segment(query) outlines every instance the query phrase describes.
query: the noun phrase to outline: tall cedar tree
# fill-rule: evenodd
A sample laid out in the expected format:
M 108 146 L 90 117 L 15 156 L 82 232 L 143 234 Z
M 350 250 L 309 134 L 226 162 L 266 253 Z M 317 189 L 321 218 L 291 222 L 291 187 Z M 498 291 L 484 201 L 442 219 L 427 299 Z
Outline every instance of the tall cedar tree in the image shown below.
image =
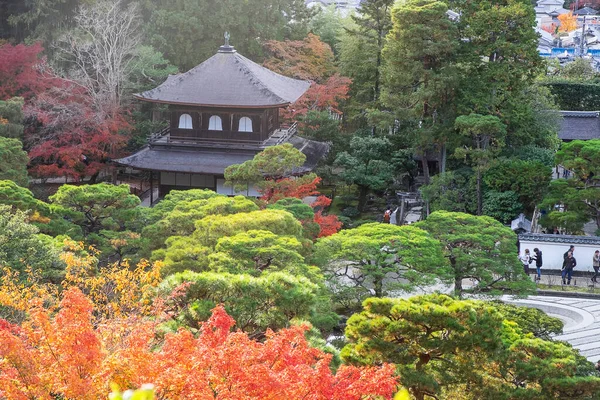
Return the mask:
M 449 8 L 459 13 L 460 17 L 456 22 L 459 34 L 455 39 L 460 43 L 458 60 L 461 71 L 461 78 L 457 103 L 459 114 L 467 114 L 472 112 L 495 115 L 508 122 L 508 113 L 521 92 L 531 84 L 539 71 L 541 60 L 537 52 L 538 36 L 534 29 L 535 25 L 535 13 L 529 0 L 502 0 L 498 2 L 453 0 L 448 2 Z M 509 128 L 509 136 L 513 131 Z
M 412 0 L 405 3 L 399 3 L 392 11 L 393 28 L 389 34 L 383 54 L 385 60 L 382 102 L 389 108 L 395 110 L 400 119 L 417 121 L 411 140 L 416 153 L 421 158 L 426 184 L 429 183 L 428 155 L 441 150 L 440 168 L 443 173 L 445 160 L 445 147 L 454 122 L 455 110 L 453 105 L 458 78 L 458 71 L 455 61 L 458 44 L 456 40 L 458 32 L 455 24 L 446 15 L 448 8 L 447 4 L 440 1 L 430 0 Z
M 351 17 L 358 26 L 358 30 L 348 32 L 354 35 L 360 35 L 365 40 L 370 41 L 376 45 L 374 72 L 373 80 L 370 82 L 372 86 L 372 101 L 376 104 L 379 100 L 381 85 L 382 54 L 385 42 L 385 38 L 392 26 L 391 17 L 391 9 L 394 3 L 394 0 L 367 0 L 361 2 L 356 14 Z

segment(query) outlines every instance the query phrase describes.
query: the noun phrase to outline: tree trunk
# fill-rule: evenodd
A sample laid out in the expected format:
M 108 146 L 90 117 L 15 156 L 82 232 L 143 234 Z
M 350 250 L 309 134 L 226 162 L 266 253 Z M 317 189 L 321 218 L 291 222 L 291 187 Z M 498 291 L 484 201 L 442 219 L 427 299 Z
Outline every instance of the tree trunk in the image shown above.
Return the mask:
M 406 202 L 403 197 L 401 200 L 401 205 L 400 212 L 399 216 L 397 212 L 396 217 L 396 221 L 397 225 L 403 225 L 404 223 L 405 213 L 406 203 Z
M 444 143 L 441 147 L 440 151 L 440 155 L 439 172 L 441 173 L 445 173 L 446 171 L 446 165 L 447 149 L 445 144 Z
M 99 176 L 99 172 L 96 172 L 91 176 L 89 181 L 88 184 L 94 184 L 96 183 Z
M 380 73 L 382 54 L 382 46 L 383 48 L 382 41 L 383 43 L 382 37 L 383 33 L 380 31 L 378 34 L 378 38 L 377 42 L 378 48 L 376 62 L 375 80 L 374 85 L 374 102 L 377 102 L 379 100 L 380 90 Z
M 369 193 L 368 187 L 361 185 L 359 187 L 359 192 L 358 211 L 362 213 L 364 210 L 365 204 L 366 206 L 368 191 Z
M 462 282 L 462 275 L 459 275 L 457 269 L 456 264 L 456 260 L 454 256 L 449 256 L 449 260 L 451 267 L 454 272 L 455 280 L 454 278 L 455 284 L 455 286 L 454 291 L 456 296 L 460 298 L 461 296 L 462 298 L 462 289 L 463 291 Z
M 428 159 L 425 151 L 423 151 L 421 157 L 423 170 L 424 178 L 424 184 L 427 185 L 430 183 L 430 175 L 428 163 Z
M 480 216 L 482 215 L 482 173 L 480 168 L 478 168 L 477 171 L 477 215 Z
M 455 277 L 455 285 L 454 292 L 455 290 L 455 295 L 460 298 L 462 297 L 462 289 L 463 291 L 462 284 L 462 277 Z
M 383 296 L 383 278 L 376 278 L 375 280 L 374 278 L 374 283 L 375 297 L 380 298 L 384 297 Z
M 415 390 L 413 393 L 414 396 L 416 400 L 424 400 L 425 398 L 425 394 L 422 392 L 418 390 Z

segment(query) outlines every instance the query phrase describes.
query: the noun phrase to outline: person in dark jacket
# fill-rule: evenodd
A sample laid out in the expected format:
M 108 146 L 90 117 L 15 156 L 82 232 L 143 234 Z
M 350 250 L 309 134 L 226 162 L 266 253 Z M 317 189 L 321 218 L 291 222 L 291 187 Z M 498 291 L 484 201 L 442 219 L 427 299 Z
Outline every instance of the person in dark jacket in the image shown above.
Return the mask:
M 542 257 L 542 253 L 538 248 L 534 248 L 533 253 L 533 258 L 532 258 L 535 262 L 537 273 L 536 280 L 540 282 L 541 276 L 541 270 L 543 263 Z
M 568 280 L 566 284 L 570 285 L 573 270 L 576 266 L 577 265 L 576 260 L 571 252 L 568 252 L 567 256 L 564 261 L 562 269 L 562 280 L 563 286 L 565 283 L 565 276 L 566 276 Z
M 573 255 L 574 255 L 574 250 L 575 246 L 573 245 L 571 245 L 569 249 L 569 250 L 566 251 L 563 255 L 563 259 L 564 261 L 567 257 L 569 252 Z

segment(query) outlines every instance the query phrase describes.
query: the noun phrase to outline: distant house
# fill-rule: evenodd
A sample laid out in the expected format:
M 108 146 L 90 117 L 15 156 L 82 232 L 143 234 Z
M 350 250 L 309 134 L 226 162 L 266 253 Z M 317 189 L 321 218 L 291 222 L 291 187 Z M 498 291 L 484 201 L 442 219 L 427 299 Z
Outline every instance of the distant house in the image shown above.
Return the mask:
M 567 142 L 574 140 L 583 140 L 600 139 L 600 111 L 561 111 L 562 119 L 561 127 L 559 133 L 559 137 L 562 141 Z
M 358 8 L 362 0 L 305 0 L 305 5 L 309 8 L 317 7 L 324 8 L 334 5 L 337 10 L 341 11 L 344 15 Z
M 556 22 L 556 19 L 559 15 L 568 13 L 570 10 L 563 8 L 564 0 L 538 0 L 535 9 L 537 24 L 539 27 L 549 25 L 554 22 Z
M 582 16 L 597 15 L 598 13 L 597 11 L 589 7 L 584 7 L 574 11 L 573 10 L 573 15 Z
M 552 50 L 555 41 L 553 35 L 546 31 L 542 29 L 538 26 L 539 27 L 535 27 L 536 32 L 539 36 L 538 43 L 538 51 L 540 55 L 548 57 L 552 55 Z

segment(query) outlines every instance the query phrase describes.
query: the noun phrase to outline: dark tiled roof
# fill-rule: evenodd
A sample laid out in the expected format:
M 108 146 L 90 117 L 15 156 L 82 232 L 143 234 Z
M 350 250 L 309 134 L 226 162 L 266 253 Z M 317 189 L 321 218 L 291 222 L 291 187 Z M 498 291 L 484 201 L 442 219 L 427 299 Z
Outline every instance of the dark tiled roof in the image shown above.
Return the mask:
M 581 140 L 600 139 L 600 120 L 599 116 L 600 112 L 596 111 L 587 111 L 583 112 L 573 111 L 560 111 L 563 117 L 560 131 L 558 136 L 562 140 Z
M 167 147 L 161 146 L 147 146 L 132 155 L 121 159 L 113 160 L 118 164 L 131 167 L 137 169 L 158 171 L 222 175 L 226 167 L 252 159 L 257 152 L 237 150 L 213 149 Z M 300 174 L 312 171 L 318 163 L 329 151 L 329 144 L 310 140 L 295 136 L 288 141 L 305 154 L 307 159 L 303 167 L 294 172 Z
M 138 169 L 171 172 L 210 174 L 222 175 L 225 168 L 231 165 L 242 163 L 253 158 L 255 153 L 243 152 L 230 152 L 223 150 L 175 148 L 166 148 L 146 146 L 130 156 L 120 159 L 114 160 L 116 163 Z
M 589 7 L 584 7 L 580 9 L 579 10 L 573 11 L 573 15 L 597 15 L 598 13 L 597 11 Z
M 297 100 L 310 86 L 309 82 L 286 77 L 271 71 L 257 64 L 241 55 L 231 48 L 222 47 L 220 51 L 212 57 L 185 73 L 171 76 L 162 84 L 154 89 L 135 95 L 138 99 L 162 103 L 226 107 L 269 107 L 284 106 Z
M 584 236 L 566 235 L 544 234 L 538 234 L 527 233 L 518 235 L 519 241 L 528 241 L 545 242 L 560 243 L 572 245 L 579 244 L 600 245 L 600 237 L 596 236 Z

